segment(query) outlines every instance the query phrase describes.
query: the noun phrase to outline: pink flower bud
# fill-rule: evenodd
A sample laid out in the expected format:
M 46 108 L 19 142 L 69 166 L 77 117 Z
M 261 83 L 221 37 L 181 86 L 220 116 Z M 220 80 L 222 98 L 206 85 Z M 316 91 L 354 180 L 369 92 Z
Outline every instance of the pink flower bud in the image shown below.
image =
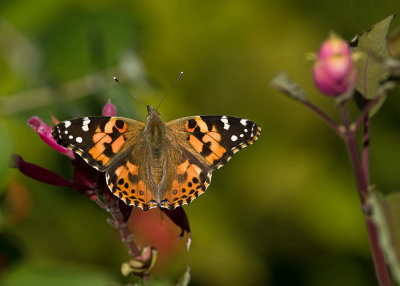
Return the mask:
M 355 84 L 357 79 L 357 74 L 354 66 L 350 47 L 349 46 L 346 41 L 336 36 L 332 36 L 322 44 L 319 51 L 317 59 L 314 64 L 313 71 L 313 75 L 315 83 L 321 92 L 329 96 L 336 96 L 342 94 Z
M 116 107 L 112 104 L 110 98 L 103 108 L 102 113 L 103 116 L 116 116 L 117 112 L 117 111 Z

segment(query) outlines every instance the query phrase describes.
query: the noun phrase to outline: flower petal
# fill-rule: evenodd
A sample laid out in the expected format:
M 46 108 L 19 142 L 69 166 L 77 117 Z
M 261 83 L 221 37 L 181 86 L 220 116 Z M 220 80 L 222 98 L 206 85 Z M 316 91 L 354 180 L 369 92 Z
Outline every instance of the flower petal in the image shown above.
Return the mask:
M 33 116 L 28 120 L 28 124 L 41 138 L 44 142 L 57 151 L 73 159 L 75 158 L 74 153 L 70 150 L 59 145 L 57 143 L 53 137 L 52 134 L 52 127 L 43 122 L 39 117 L 35 116 Z
M 346 92 L 356 84 L 357 76 L 353 62 L 353 57 L 348 43 L 339 37 L 332 35 L 321 45 L 318 55 L 318 59 L 314 62 L 313 73 L 314 81 L 320 91 L 326 95 L 331 96 L 337 96 Z
M 116 107 L 112 104 L 110 98 L 103 108 L 102 113 L 103 116 L 116 116 L 117 112 L 117 111 Z
M 53 185 L 70 187 L 74 187 L 75 184 L 67 179 L 51 171 L 37 165 L 24 161 L 21 156 L 16 154 L 11 155 L 10 168 L 17 168 L 21 173 L 38 181 Z
M 133 209 L 133 206 L 130 206 L 126 205 L 124 201 L 120 200 L 118 200 L 118 207 L 121 213 L 124 217 L 125 222 L 127 222 L 130 217 L 131 214 Z
M 181 231 L 180 236 L 181 239 L 183 237 L 185 232 L 189 235 L 190 235 L 190 228 L 188 219 L 184 210 L 181 206 L 171 211 L 162 207 L 161 209 L 175 224 L 180 227 Z

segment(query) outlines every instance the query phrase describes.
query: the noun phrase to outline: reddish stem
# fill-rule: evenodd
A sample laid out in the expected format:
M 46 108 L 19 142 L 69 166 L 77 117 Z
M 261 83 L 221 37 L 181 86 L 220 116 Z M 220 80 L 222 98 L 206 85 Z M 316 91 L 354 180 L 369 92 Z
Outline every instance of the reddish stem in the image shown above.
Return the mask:
M 370 121 L 368 117 L 368 116 L 364 118 L 363 139 L 363 151 L 362 159 L 363 169 L 365 176 L 367 184 L 369 185 L 370 180 L 369 173 L 369 151 L 370 131 Z
M 344 136 L 344 140 L 350 157 L 356 181 L 356 183 L 362 205 L 363 211 L 368 209 L 367 201 L 368 195 L 369 177 L 368 169 L 369 165 L 369 149 L 363 148 L 363 156 L 364 160 L 362 165 L 356 138 L 356 130 L 350 128 L 348 113 L 347 108 L 342 104 L 341 109 L 342 120 L 346 129 Z M 379 245 L 377 230 L 376 226 L 369 216 L 368 212 L 364 212 L 365 219 L 374 263 L 376 274 L 380 286 L 390 286 L 392 285 L 389 273 L 387 268 L 382 250 Z M 368 132 L 369 137 L 368 125 L 369 127 L 369 121 L 366 129 L 363 130 Z
M 133 235 L 129 229 L 125 221 L 124 215 L 122 214 L 118 205 L 118 198 L 108 195 L 106 192 L 102 197 L 104 202 L 98 199 L 96 201 L 99 206 L 106 210 L 110 213 L 112 217 L 109 221 L 111 225 L 118 229 L 121 235 L 123 241 L 128 248 L 128 253 L 133 257 L 139 256 L 141 253 L 140 249 L 137 245 L 134 239 Z
M 369 113 L 373 106 L 379 102 L 383 97 L 384 96 L 378 96 L 368 101 L 362 110 L 361 113 L 354 124 L 354 132 L 356 133 L 361 126 L 368 118 Z

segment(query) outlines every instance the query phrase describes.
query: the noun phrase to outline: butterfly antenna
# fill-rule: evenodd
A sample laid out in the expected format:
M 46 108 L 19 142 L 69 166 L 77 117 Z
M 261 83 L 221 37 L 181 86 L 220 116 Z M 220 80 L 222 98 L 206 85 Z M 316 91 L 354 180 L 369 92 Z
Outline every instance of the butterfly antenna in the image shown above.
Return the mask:
M 169 89 L 166 94 L 165 94 L 160 102 L 157 107 L 156 110 L 156 112 L 165 98 L 171 91 L 175 86 L 180 78 L 182 77 L 183 73 L 184 72 L 180 72 L 179 76 L 177 78 L 170 88 Z
M 144 105 L 145 105 L 147 109 L 148 105 L 146 105 L 143 101 L 133 94 L 131 94 L 131 95 Z M 117 77 L 114 76 L 113 78 L 116 83 L 120 84 L 120 83 Z

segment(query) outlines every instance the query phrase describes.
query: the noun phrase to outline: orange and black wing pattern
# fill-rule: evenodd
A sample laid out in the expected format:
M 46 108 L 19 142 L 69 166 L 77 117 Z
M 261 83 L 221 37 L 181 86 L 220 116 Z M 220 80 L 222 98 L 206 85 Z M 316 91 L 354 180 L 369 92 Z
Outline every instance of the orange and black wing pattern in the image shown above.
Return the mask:
M 187 204 L 204 192 L 210 183 L 212 171 L 216 170 L 226 164 L 236 152 L 253 143 L 258 139 L 261 129 L 257 124 L 247 119 L 228 116 L 194 116 L 175 120 L 167 123 L 167 132 L 172 139 L 170 140 L 178 145 L 174 147 L 181 150 L 173 153 L 180 154 L 174 164 L 176 167 L 175 175 L 165 195 L 166 206 L 172 209 L 182 205 Z
M 145 156 L 143 154 L 139 144 L 130 146 L 130 148 L 124 156 L 120 156 L 106 172 L 106 178 L 107 184 L 111 191 L 128 205 L 132 205 L 147 210 L 158 206 L 158 203 L 155 198 L 150 182 L 147 171 L 149 166 Z
M 140 131 L 144 129 L 144 123 L 136 120 L 118 117 L 111 117 L 99 116 L 97 117 L 85 117 L 61 122 L 53 128 L 53 136 L 58 144 L 72 150 L 83 158 L 91 166 L 100 171 L 105 171 L 113 162 L 116 156 L 123 153 L 129 146 L 131 142 L 136 140 L 136 137 L 140 135 Z

